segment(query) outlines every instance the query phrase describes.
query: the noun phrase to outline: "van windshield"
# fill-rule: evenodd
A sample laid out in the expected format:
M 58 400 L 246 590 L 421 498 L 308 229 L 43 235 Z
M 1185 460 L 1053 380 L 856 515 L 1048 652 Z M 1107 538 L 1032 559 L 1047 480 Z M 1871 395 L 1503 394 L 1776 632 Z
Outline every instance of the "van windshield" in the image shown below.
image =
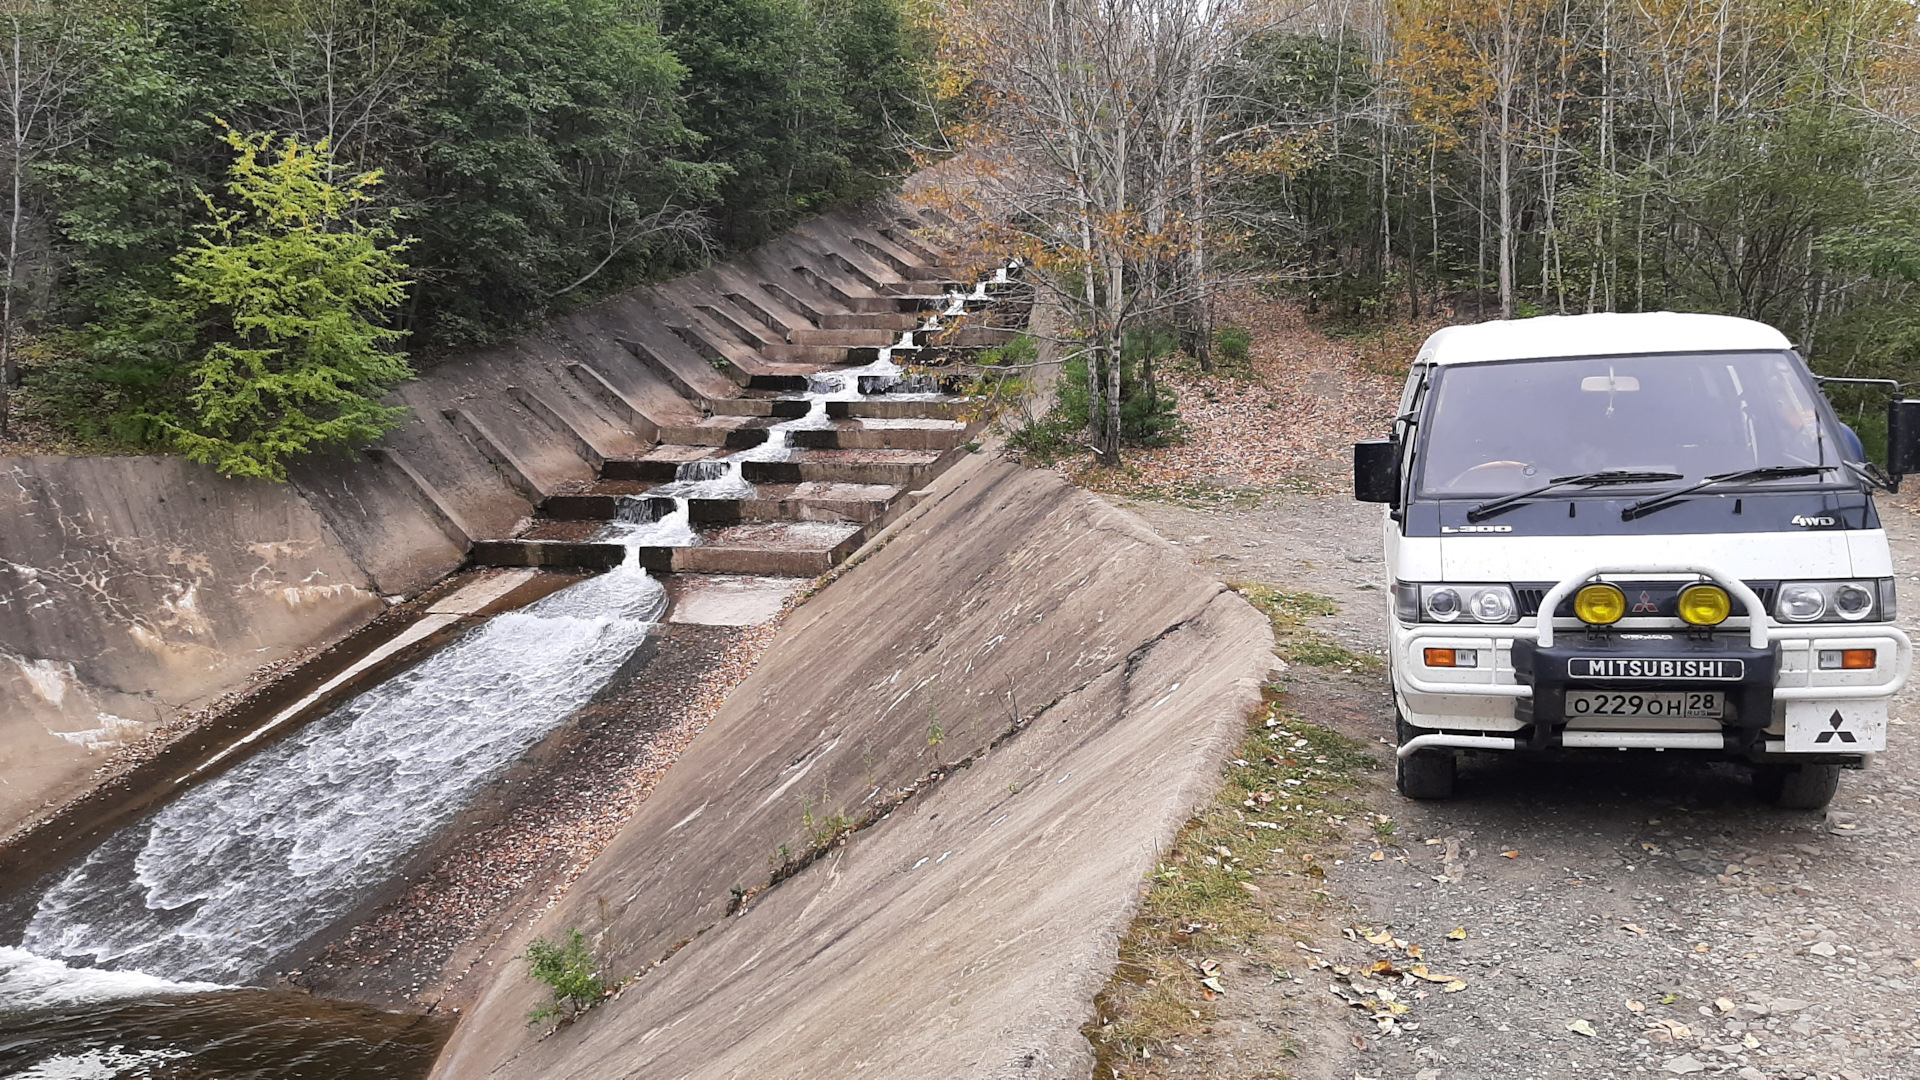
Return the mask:
M 1785 352 L 1763 352 L 1556 359 L 1447 366 L 1437 370 L 1423 422 L 1419 491 L 1430 496 L 1495 496 L 1538 487 L 1552 478 L 1612 469 L 1677 473 L 1693 482 L 1710 475 L 1768 466 L 1828 465 L 1860 458 L 1855 441 L 1842 438 L 1798 359 Z

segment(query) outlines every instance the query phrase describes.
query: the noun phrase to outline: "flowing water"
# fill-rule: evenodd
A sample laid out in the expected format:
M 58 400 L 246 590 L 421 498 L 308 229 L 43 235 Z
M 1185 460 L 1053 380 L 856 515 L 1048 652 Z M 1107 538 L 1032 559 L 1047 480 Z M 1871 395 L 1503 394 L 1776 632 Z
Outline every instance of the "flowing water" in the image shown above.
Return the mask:
M 311 1028 L 315 1072 L 248 1071 L 247 1060 L 280 1061 L 279 1042 L 313 999 L 254 990 L 208 993 L 259 978 L 302 941 L 350 913 L 452 820 L 472 796 L 588 700 L 636 650 L 667 604 L 660 584 L 630 564 L 486 622 L 428 659 L 183 795 L 158 812 L 113 836 L 44 890 L 34 904 L 18 948 L 0 948 L 0 1062 L 27 1069 L 24 1076 L 409 1076 L 419 1070 L 388 1070 L 380 1047 L 395 1039 L 431 1057 L 439 1026 L 371 1011 Z M 121 1030 L 139 1030 L 152 1045 L 104 1041 Z M 219 1015 L 234 1015 L 238 1028 L 221 1033 Z M 352 1062 L 364 1059 L 376 1071 L 356 1073 Z
M 743 476 L 746 462 L 786 461 L 792 456 L 791 431 L 829 428 L 833 422 L 827 411 L 829 402 L 861 400 L 875 393 L 886 393 L 891 400 L 938 398 L 938 393 L 888 393 L 905 380 L 903 370 L 892 358 L 897 352 L 917 349 L 914 333 L 939 329 L 939 317 L 932 317 L 916 331 L 906 331 L 894 345 L 881 348 L 872 364 L 817 373 L 809 377 L 809 389 L 798 398 L 809 403 L 807 414 L 767 426 L 764 442 L 731 455 L 685 462 L 677 467 L 675 479 L 637 496 L 622 497 L 619 515 L 596 535 L 596 540 L 640 546 L 691 546 L 699 542 L 689 523 L 689 501 L 696 499 L 752 499 L 758 492 Z M 948 315 L 962 309 L 976 296 L 951 292 Z M 988 284 L 984 282 L 975 290 L 983 297 Z
M 683 464 L 672 481 L 625 503 L 599 538 L 629 546 L 626 564 L 484 623 L 424 661 L 180 796 L 152 815 L 118 832 L 31 898 L 17 946 L 0 945 L 0 1077 L 72 1080 L 207 1078 L 223 1080 L 400 1080 L 425 1074 L 449 1028 L 443 1021 L 244 985 L 262 978 L 311 936 L 349 915 L 448 825 L 474 795 L 591 698 L 637 650 L 667 605 L 664 589 L 638 566 L 639 547 L 698 544 L 688 513 L 689 499 L 753 497 L 742 465 L 791 457 L 790 431 L 830 427 L 827 405 L 902 386 L 896 351 L 918 348 L 910 331 L 869 365 L 813 375 L 805 415 L 768 426 L 766 442 L 733 455 Z M 946 315 L 988 295 L 985 281 L 970 294 L 950 293 Z

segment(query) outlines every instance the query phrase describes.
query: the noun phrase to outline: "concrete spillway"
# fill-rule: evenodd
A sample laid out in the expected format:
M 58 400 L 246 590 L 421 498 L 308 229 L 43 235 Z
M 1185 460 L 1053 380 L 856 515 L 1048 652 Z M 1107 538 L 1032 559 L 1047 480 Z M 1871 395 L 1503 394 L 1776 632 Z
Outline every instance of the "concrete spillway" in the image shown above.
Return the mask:
M 448 827 L 473 798 L 576 712 L 634 657 L 667 607 L 667 593 L 649 573 L 643 553 L 703 546 L 710 536 L 694 525 L 692 507 L 750 503 L 762 494 L 745 474 L 746 467 L 788 465 L 802 453 L 795 432 L 838 435 L 864 426 L 847 414 L 885 395 L 874 430 L 926 426 L 956 435 L 965 424 L 910 419 L 915 408 L 949 409 L 952 399 L 905 383 L 896 357 L 988 293 L 983 281 L 870 353 L 871 360 L 833 368 L 814 365 L 754 399 L 772 416 L 738 452 L 682 452 L 671 481 L 619 498 L 588 546 L 621 551 L 610 570 L 471 629 L 412 668 L 315 719 L 285 711 L 269 728 L 297 718 L 305 727 L 255 753 L 251 735 L 204 762 L 201 770 L 238 753 L 230 768 L 181 777 L 187 788 L 163 808 L 116 832 L 32 892 L 17 946 L 0 948 L 0 1030 L 12 1030 L 17 1054 L 55 1044 L 72 1011 L 112 1001 L 231 999 L 229 988 L 260 982 L 314 935 L 360 909 Z M 157 1059 L 108 1047 L 46 1065 L 100 1076 L 139 1075 Z M 801 520 L 784 527 L 787 536 L 830 550 L 864 532 L 869 521 Z M 495 436 L 463 410 L 455 418 L 497 452 Z M 899 499 L 903 488 L 867 485 L 880 507 Z

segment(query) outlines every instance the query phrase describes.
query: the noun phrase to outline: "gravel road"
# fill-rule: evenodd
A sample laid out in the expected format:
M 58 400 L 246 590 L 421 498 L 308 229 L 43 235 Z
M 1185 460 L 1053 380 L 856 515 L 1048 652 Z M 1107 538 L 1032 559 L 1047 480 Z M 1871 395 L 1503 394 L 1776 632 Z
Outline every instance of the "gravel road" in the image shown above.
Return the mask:
M 1301 1076 L 1450 1080 L 1681 1075 L 1905 1080 L 1920 1073 L 1920 873 L 1915 692 L 1895 703 L 1890 752 L 1868 771 L 1846 773 L 1828 812 L 1780 812 L 1758 802 L 1742 770 L 1666 764 L 1644 758 L 1566 765 L 1483 759 L 1464 767 L 1456 800 L 1416 803 L 1392 791 L 1390 766 L 1372 775 L 1361 799 L 1394 822 L 1390 837 L 1349 829 L 1350 853 L 1326 870 L 1332 904 L 1291 931 L 1322 951 L 1284 977 L 1228 965 L 1220 1021 L 1134 1075 Z M 1379 652 L 1386 620 L 1378 509 L 1342 497 L 1293 496 L 1247 511 L 1122 502 L 1219 577 L 1329 595 L 1339 608 L 1319 631 L 1359 652 Z M 1382 765 L 1390 762 L 1391 706 L 1384 674 L 1302 674 L 1295 705 L 1305 716 L 1377 748 Z M 1904 588 L 1910 633 L 1920 611 L 1920 519 L 1904 500 L 1884 507 Z M 1411 968 L 1404 944 L 1422 945 L 1427 969 L 1467 984 L 1453 992 L 1420 980 L 1375 981 L 1362 974 L 1376 960 Z M 1408 1009 L 1384 1032 L 1378 1003 L 1357 1009 L 1340 999 L 1388 985 Z M 1391 939 L 1374 945 L 1366 932 L 1385 931 Z

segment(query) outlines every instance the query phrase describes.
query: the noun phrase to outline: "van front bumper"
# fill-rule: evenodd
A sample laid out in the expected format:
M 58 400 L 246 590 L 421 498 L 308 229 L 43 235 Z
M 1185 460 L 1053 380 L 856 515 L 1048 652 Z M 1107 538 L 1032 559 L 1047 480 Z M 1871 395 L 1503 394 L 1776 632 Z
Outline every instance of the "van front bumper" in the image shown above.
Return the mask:
M 1401 756 L 1429 746 L 1485 750 L 1628 749 L 1695 751 L 1759 759 L 1860 760 L 1885 748 L 1888 701 L 1904 686 L 1912 661 L 1912 642 L 1891 623 L 1775 623 L 1745 583 L 1713 568 L 1691 565 L 1595 567 L 1562 580 L 1543 598 L 1535 624 L 1396 624 L 1395 680 L 1417 732 L 1400 747 Z M 1679 626 L 1594 634 L 1576 621 L 1549 619 L 1559 600 L 1600 575 L 1695 574 L 1721 585 L 1757 617 L 1732 620 L 1710 633 Z M 1587 717 L 1569 726 L 1564 701 L 1568 690 L 1717 690 L 1726 695 L 1731 713 L 1712 730 L 1643 730 L 1628 722 L 1609 730 Z M 1423 650 L 1434 647 L 1485 649 L 1488 662 L 1476 669 L 1427 669 Z M 1872 670 L 1822 670 L 1817 659 L 1821 650 L 1874 648 L 1880 658 Z M 1697 721 L 1691 728 L 1714 727 L 1714 721 Z M 1432 706 L 1414 713 L 1413 701 Z

